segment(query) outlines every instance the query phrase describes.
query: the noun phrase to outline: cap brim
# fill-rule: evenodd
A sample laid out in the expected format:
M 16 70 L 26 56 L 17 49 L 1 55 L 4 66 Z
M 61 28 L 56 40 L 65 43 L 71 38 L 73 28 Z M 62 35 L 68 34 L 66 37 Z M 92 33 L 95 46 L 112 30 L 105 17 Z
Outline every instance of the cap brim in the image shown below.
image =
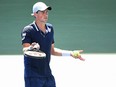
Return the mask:
M 49 5 L 47 9 L 49 10 L 53 10 L 52 9 Z

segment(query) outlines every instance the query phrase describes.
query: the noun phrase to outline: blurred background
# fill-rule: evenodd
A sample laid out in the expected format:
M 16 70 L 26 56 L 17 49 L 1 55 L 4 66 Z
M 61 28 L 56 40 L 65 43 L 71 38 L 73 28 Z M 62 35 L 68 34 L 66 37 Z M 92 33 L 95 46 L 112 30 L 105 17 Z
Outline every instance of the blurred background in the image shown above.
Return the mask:
M 41 0 L 41 1 L 46 3 L 47 5 L 52 6 L 52 11 L 49 12 L 49 18 L 48 22 L 52 24 L 54 28 L 55 34 L 55 47 L 56 47 L 68 50 L 83 49 L 85 54 L 86 53 L 116 53 L 116 4 L 115 6 L 116 0 L 60 0 Z M 22 29 L 27 25 L 33 22 L 34 18 L 30 15 L 32 12 L 32 6 L 39 0 L 0 0 L 0 55 L 18 54 L 22 54 L 21 34 Z

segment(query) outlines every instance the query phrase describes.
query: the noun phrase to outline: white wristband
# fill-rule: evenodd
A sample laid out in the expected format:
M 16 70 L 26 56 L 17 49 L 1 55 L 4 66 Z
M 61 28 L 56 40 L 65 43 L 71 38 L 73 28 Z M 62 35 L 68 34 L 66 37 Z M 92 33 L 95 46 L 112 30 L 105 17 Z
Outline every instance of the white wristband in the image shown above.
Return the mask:
M 69 52 L 62 52 L 62 56 L 71 56 L 71 53 Z

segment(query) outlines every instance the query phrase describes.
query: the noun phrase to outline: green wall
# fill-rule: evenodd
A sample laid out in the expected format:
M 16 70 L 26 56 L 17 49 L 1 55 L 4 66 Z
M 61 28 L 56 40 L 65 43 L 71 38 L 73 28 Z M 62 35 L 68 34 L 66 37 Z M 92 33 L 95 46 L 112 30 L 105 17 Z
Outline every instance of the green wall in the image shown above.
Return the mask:
M 116 1 L 114 0 L 56 0 L 41 0 L 54 8 L 49 13 L 49 23 L 53 24 L 55 33 L 55 46 L 59 48 L 68 49 L 66 50 L 83 49 L 85 53 L 116 53 L 116 4 L 115 6 Z M 23 27 L 32 22 L 33 22 L 34 18 L 30 16 L 32 9 L 33 4 L 39 0 L 8 0 L 0 0 L 0 54 L 22 54 L 22 50 L 21 39 L 20 34 Z

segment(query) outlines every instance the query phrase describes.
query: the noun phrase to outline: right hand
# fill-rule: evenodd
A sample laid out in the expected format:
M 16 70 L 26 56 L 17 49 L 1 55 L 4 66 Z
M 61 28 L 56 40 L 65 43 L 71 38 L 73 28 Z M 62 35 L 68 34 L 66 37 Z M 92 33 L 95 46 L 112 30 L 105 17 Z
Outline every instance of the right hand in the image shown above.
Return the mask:
M 23 44 L 24 48 L 23 46 L 23 52 L 27 51 L 32 50 L 38 51 L 40 49 L 40 45 L 38 43 L 34 42 L 30 45 L 29 43 Z
M 30 50 L 33 49 L 39 50 L 40 49 L 40 45 L 38 43 L 34 42 L 33 42 L 30 47 Z

